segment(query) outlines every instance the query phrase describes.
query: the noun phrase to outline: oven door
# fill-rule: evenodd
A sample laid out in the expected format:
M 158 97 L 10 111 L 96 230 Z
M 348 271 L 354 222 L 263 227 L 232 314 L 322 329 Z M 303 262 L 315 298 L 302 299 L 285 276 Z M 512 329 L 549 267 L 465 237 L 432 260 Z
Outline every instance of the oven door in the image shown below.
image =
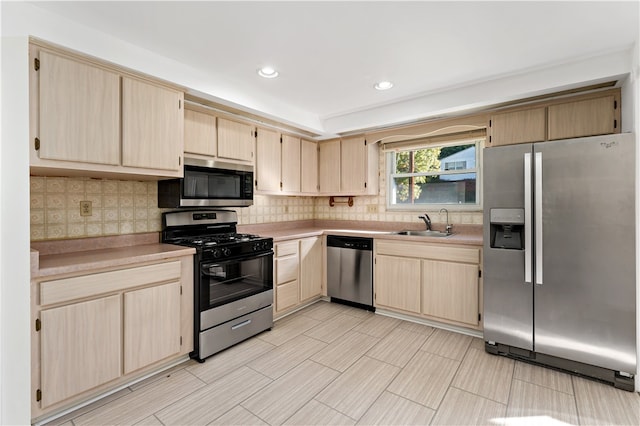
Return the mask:
M 200 264 L 200 286 L 199 291 L 201 312 L 273 289 L 273 251 L 262 254 L 218 261 L 205 261 Z

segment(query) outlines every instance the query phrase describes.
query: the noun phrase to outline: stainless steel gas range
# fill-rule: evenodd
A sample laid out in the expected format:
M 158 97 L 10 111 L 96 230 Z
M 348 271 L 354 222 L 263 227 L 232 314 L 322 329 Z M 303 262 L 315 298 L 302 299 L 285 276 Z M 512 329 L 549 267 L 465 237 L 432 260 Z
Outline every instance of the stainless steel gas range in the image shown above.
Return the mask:
M 205 358 L 272 327 L 273 323 L 273 239 L 236 232 L 237 212 L 224 210 L 199 210 L 195 211 L 181 211 L 162 213 L 162 242 L 197 248 L 194 257 L 194 350 L 190 356 L 203 363 Z

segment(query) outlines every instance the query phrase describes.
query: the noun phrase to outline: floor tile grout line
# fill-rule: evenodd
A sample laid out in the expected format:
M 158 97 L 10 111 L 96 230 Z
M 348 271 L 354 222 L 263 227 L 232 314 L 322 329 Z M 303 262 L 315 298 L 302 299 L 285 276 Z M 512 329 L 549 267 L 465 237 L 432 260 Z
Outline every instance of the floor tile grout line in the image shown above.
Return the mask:
M 492 402 L 494 402 L 504 406 L 507 407 L 507 404 L 503 402 L 498 401 L 492 398 L 484 396 L 484 395 L 477 394 L 473 392 L 463 389 L 453 385 L 451 385 L 450 388 L 453 388 L 460 391 L 465 392 L 474 396 L 482 398 Z
M 578 398 L 576 390 L 575 382 L 575 378 L 576 377 L 572 376 L 570 377 L 572 389 L 574 394 L 574 401 L 578 423 L 580 425 L 584 424 L 581 415 L 581 411 L 578 404 L 577 400 Z

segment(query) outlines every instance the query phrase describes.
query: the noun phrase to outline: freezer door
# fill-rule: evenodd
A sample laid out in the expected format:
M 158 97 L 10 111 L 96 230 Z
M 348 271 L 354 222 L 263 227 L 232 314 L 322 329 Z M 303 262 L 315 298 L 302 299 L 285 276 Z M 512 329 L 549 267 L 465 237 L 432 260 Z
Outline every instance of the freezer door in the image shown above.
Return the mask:
M 535 158 L 541 157 L 542 163 L 535 165 L 534 170 L 542 170 L 542 192 L 536 214 L 541 214 L 534 223 L 542 223 L 542 263 L 537 259 L 535 292 L 535 351 L 606 368 L 631 373 L 636 373 L 635 326 L 636 322 L 635 305 L 635 155 L 633 135 L 622 134 L 534 144 Z
M 525 197 L 525 179 L 525 163 L 525 153 L 531 158 L 532 144 L 525 144 L 483 149 L 483 165 L 484 245 L 483 250 L 484 340 L 510 345 L 529 350 L 533 350 L 533 288 L 531 282 L 525 283 L 525 250 L 517 249 L 500 249 L 491 247 L 491 209 L 525 209 Z M 530 236 L 525 234 L 525 247 L 530 241 Z

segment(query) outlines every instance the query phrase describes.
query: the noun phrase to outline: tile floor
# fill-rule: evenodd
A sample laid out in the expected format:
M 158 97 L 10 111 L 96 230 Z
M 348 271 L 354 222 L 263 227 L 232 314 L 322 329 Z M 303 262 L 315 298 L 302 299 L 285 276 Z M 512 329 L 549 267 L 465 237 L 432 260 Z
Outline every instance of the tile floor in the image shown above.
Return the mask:
M 201 365 L 192 360 L 52 422 L 66 425 L 128 424 L 151 425 L 228 425 L 333 424 L 392 425 L 485 424 L 489 425 L 640 424 L 640 395 L 615 389 L 599 383 L 485 353 L 482 340 L 335 304 L 319 302 L 277 322 L 273 329 L 214 356 Z

